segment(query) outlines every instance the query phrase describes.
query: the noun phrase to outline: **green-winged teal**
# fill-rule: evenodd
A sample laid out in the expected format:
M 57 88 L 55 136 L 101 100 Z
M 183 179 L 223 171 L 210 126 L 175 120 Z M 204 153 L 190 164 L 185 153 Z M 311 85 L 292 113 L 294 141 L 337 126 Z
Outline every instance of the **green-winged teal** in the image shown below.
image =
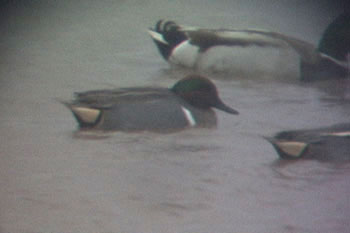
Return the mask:
M 300 56 L 300 79 L 304 81 L 310 81 L 338 77 L 349 77 L 349 68 L 347 62 L 347 55 L 350 51 L 349 47 L 350 41 L 350 14 L 345 13 L 334 20 L 326 30 L 321 41 L 319 48 L 307 42 L 280 33 L 261 30 L 249 30 L 207 29 L 183 26 L 169 20 L 160 20 L 156 23 L 155 28 L 150 28 L 148 32 L 151 36 L 163 58 L 171 64 L 179 65 L 191 68 L 196 68 L 199 62 L 209 49 L 219 46 L 242 47 L 254 46 L 265 47 L 289 47 L 295 50 Z
M 344 124 L 339 124 L 328 127 L 315 129 L 305 130 L 283 131 L 278 133 L 272 138 L 266 138 L 273 146 L 281 158 L 288 159 L 308 158 L 322 160 L 350 160 L 350 123 L 342 123 Z
M 98 90 L 76 93 L 73 101 L 64 103 L 72 112 L 78 122 L 81 129 L 89 129 L 131 131 L 172 131 L 190 127 L 212 127 L 216 125 L 216 117 L 215 112 L 210 108 L 216 108 L 231 114 L 238 114 L 238 112 L 224 104 L 220 99 L 215 85 L 208 79 L 197 75 L 190 75 L 177 82 L 172 88 L 136 87 L 105 90 Z

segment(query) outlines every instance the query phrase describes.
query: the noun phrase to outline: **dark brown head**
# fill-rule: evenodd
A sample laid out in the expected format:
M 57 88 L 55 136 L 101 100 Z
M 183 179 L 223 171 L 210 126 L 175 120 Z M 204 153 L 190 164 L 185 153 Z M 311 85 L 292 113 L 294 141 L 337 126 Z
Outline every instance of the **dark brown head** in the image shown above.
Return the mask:
M 199 108 L 208 109 L 213 107 L 231 114 L 238 114 L 238 111 L 235 110 L 223 103 L 223 101 L 219 98 L 216 86 L 207 78 L 197 75 L 191 75 L 176 83 L 171 89 L 174 93 L 182 98 L 187 102 L 193 106 Z

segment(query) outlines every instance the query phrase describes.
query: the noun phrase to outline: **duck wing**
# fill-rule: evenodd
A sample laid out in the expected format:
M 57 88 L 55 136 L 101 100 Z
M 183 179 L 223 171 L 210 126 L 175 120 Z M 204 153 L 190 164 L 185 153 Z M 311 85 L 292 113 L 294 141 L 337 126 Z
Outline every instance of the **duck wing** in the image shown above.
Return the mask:
M 133 102 L 143 100 L 141 101 L 153 100 L 161 98 L 169 97 L 171 94 L 168 89 L 162 88 L 158 88 L 146 87 L 144 88 L 127 88 L 111 89 L 95 90 L 84 92 L 79 92 L 75 93 L 75 98 L 72 102 L 72 104 L 77 105 L 89 106 L 89 107 L 101 109 L 109 108 L 112 106 L 121 102 Z
M 350 139 L 350 123 L 344 123 L 340 124 L 334 125 L 331 126 L 317 129 L 303 130 L 282 131 L 275 136 L 276 139 L 288 141 L 302 141 L 308 143 L 317 143 L 322 142 L 325 138 L 326 137 L 349 137 Z
M 221 45 L 228 46 L 238 46 L 245 47 L 250 46 L 273 47 L 277 47 L 282 48 L 288 46 L 292 48 L 305 60 L 313 60 L 317 58 L 319 54 L 315 46 L 305 41 L 289 36 L 279 33 L 269 31 L 254 29 L 235 30 L 227 29 L 201 29 L 190 27 L 182 27 L 180 30 L 184 31 L 190 39 L 191 44 L 197 45 L 205 50 L 213 46 L 217 46 Z

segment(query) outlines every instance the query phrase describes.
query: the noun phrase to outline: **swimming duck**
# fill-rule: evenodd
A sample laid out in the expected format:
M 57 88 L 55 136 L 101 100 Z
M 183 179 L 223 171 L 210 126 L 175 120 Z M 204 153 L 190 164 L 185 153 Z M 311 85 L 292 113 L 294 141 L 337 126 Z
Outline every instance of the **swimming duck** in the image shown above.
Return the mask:
M 275 32 L 260 30 L 248 30 L 206 29 L 182 26 L 177 24 L 173 21 L 167 20 L 160 20 L 156 23 L 155 28 L 150 28 L 148 31 L 163 58 L 170 63 L 191 68 L 197 69 L 201 59 L 209 49 L 220 46 L 243 47 L 253 46 L 281 48 L 286 46 L 295 50 L 300 55 L 300 79 L 304 81 L 309 81 L 329 78 L 332 77 L 348 77 L 349 73 L 349 68 L 347 62 L 347 55 L 350 51 L 348 44 L 350 44 L 350 14 L 343 14 L 336 19 L 327 29 L 321 41 L 320 49 L 309 43 L 290 36 Z M 333 46 L 332 52 L 341 50 L 340 56 L 331 57 L 338 52 L 333 52 L 329 54 L 327 48 Z M 342 43 L 345 47 L 336 47 L 332 44 L 345 39 L 346 42 Z M 335 35 L 334 31 L 339 31 L 343 32 Z
M 315 129 L 305 130 L 284 131 L 277 133 L 273 138 L 266 138 L 273 146 L 281 158 L 286 159 L 296 159 L 301 158 L 323 160 L 338 160 L 342 161 L 346 160 L 350 160 L 350 123 L 345 123 L 341 124 L 338 124 L 327 127 Z
M 211 127 L 216 126 L 216 117 L 215 112 L 210 108 L 215 108 L 231 114 L 238 114 L 238 112 L 225 104 L 220 99 L 215 85 L 208 79 L 204 77 L 196 75 L 191 75 L 180 80 L 171 88 L 137 87 L 103 90 L 97 90 L 75 93 L 75 99 L 69 102 L 63 102 L 72 112 L 78 123 L 81 129 L 88 129 L 130 131 L 171 131 L 183 129 L 189 127 Z

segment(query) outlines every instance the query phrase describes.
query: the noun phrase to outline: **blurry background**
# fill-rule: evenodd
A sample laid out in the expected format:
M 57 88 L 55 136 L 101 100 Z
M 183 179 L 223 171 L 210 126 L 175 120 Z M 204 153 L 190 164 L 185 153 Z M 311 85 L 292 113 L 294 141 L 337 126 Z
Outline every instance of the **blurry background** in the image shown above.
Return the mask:
M 218 75 L 208 74 L 214 80 L 224 101 L 241 113 L 236 117 L 218 111 L 218 126 L 216 130 L 196 129 L 168 135 L 147 133 L 127 134 L 118 132 L 107 137 L 87 138 L 76 134 L 76 124 L 71 114 L 57 99 L 70 99 L 74 91 L 126 86 L 145 85 L 170 86 L 189 71 L 172 69 L 161 57 L 146 31 L 160 19 L 171 19 L 181 24 L 212 28 L 259 28 L 285 33 L 316 45 L 327 25 L 349 5 L 347 1 L 303 0 L 234 0 L 229 1 L 189 0 L 133 0 L 13 1 L 1 1 L 0 46 L 0 232 L 144 232 L 262 232 L 349 232 L 350 202 L 348 197 L 350 169 L 349 164 L 321 163 L 317 161 L 282 162 L 273 149 L 262 137 L 272 135 L 280 130 L 319 127 L 349 120 L 350 80 L 340 80 L 306 84 L 298 82 L 298 57 L 288 56 L 281 63 L 267 73 L 249 72 L 250 68 L 269 63 L 269 57 L 260 51 L 252 66 L 248 63 L 255 53 L 247 57 L 238 55 L 238 64 L 244 66 L 247 73 Z

